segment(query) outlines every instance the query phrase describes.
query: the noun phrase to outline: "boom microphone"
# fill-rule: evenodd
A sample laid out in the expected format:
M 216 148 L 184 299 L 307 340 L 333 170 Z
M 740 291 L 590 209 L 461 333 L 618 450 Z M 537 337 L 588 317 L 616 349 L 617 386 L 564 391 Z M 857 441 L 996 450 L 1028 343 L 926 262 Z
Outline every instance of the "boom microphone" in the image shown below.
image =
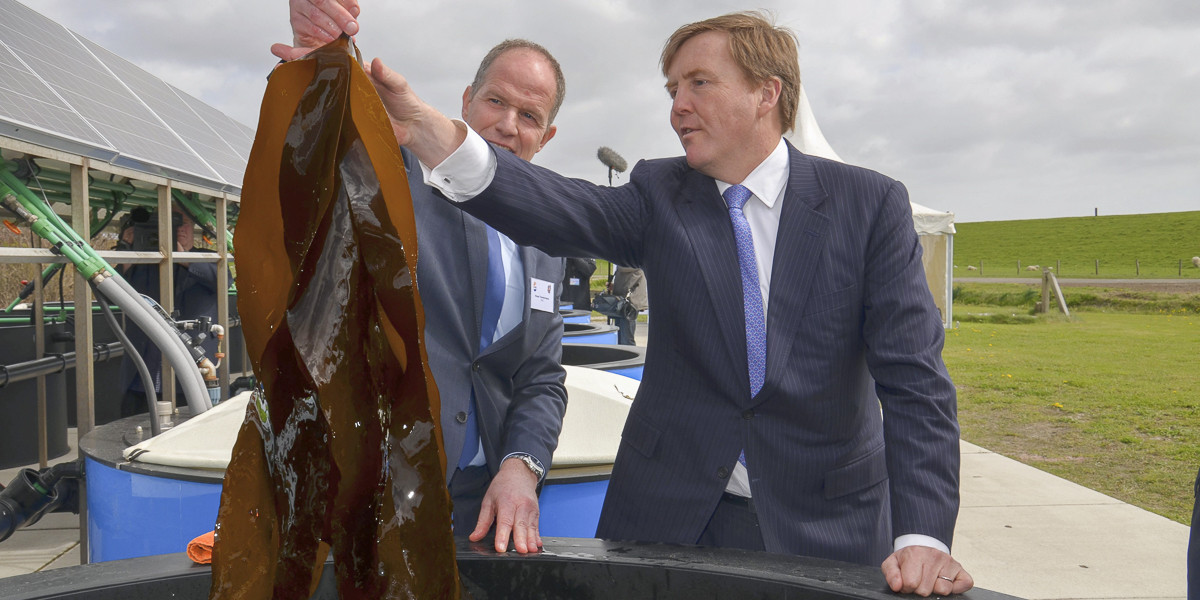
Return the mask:
M 616 152 L 610 148 L 606 147 L 599 147 L 597 154 L 600 161 L 609 168 L 619 173 L 625 171 L 627 167 L 626 161 Z

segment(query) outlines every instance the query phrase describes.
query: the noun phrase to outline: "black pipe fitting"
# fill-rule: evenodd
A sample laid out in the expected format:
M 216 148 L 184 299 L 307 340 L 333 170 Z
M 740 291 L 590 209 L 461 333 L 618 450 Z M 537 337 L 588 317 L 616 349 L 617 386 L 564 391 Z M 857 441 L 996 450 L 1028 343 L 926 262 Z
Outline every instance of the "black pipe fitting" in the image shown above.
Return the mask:
M 45 511 L 58 499 L 57 491 L 52 487 L 47 489 L 42 486 L 39 473 L 32 469 L 22 469 L 17 476 L 0 494 L 0 541 L 7 540 L 17 529 L 37 522 Z

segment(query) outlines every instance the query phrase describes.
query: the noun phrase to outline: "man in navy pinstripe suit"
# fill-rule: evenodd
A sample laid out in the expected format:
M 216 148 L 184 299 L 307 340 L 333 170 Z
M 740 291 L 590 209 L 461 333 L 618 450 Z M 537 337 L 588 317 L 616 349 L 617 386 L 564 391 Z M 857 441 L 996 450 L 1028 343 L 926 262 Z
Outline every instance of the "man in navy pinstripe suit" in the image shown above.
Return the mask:
M 614 189 L 562 177 L 494 150 L 462 123 L 449 121 L 419 100 L 401 76 L 376 61 L 371 72 L 401 142 L 432 168 L 426 179 L 450 200 L 518 241 L 560 256 L 600 256 L 622 265 L 640 266 L 654 282 L 652 304 L 667 308 L 652 321 L 644 377 L 625 427 L 597 535 L 609 538 L 734 546 L 879 564 L 892 590 L 922 595 L 962 593 L 974 580 L 948 553 L 958 509 L 958 433 L 955 392 L 940 356 L 945 332 L 925 281 L 906 191 L 901 184 L 878 173 L 801 154 L 780 137 L 793 127 L 800 86 L 795 37 L 754 13 L 728 15 L 682 27 L 669 39 L 661 61 L 672 101 L 671 121 L 687 156 L 639 163 L 626 185 Z

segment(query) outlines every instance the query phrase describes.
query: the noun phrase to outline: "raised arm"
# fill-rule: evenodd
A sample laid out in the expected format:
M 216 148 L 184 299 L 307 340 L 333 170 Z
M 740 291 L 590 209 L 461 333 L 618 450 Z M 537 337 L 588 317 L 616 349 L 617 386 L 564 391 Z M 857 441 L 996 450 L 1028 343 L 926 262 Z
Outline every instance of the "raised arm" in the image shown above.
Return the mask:
M 357 0 L 289 0 L 289 18 L 293 33 L 293 41 L 291 46 L 282 43 L 273 45 L 271 49 L 273 54 L 285 60 L 294 60 L 307 54 L 314 49 L 332 41 L 344 32 L 350 35 L 358 34 L 359 27 L 356 19 L 361 11 Z

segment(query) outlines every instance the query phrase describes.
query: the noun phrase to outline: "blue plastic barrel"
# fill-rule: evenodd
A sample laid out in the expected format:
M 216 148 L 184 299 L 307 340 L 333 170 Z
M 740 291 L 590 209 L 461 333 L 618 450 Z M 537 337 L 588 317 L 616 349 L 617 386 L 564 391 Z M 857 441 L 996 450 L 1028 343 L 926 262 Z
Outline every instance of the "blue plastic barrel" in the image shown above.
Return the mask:
M 89 457 L 86 462 L 89 562 L 101 562 L 185 551 L 190 540 L 214 529 L 222 487 L 220 483 L 205 483 L 170 477 L 165 473 L 149 474 L 120 470 Z
M 565 310 L 560 310 L 560 314 L 562 317 L 564 323 L 591 323 L 591 312 L 580 310 Z
M 617 344 L 617 326 L 600 323 L 564 323 L 563 343 Z

